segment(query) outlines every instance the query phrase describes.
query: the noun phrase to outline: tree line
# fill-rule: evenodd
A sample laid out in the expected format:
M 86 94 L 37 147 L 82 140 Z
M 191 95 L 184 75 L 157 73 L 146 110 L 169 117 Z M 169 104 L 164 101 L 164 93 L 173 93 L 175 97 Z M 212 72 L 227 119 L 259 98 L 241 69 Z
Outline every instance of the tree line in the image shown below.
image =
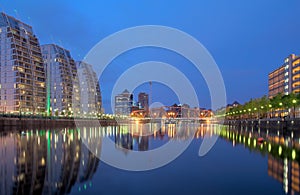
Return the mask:
M 291 117 L 295 118 L 297 116 L 297 112 L 296 108 L 300 105 L 300 94 L 295 94 L 293 93 L 286 95 L 280 93 L 272 98 L 269 99 L 266 95 L 260 98 L 253 99 L 243 104 L 233 107 L 227 107 L 226 112 L 226 119 L 255 119 L 263 118 L 286 117 Z

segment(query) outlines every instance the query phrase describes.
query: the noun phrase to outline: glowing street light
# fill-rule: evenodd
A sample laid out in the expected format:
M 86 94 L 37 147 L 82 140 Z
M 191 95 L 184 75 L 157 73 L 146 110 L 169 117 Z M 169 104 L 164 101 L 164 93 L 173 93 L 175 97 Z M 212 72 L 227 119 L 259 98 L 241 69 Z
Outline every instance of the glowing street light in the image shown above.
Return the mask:
M 292 100 L 293 106 L 293 116 L 295 119 L 295 106 L 297 102 L 297 100 L 295 99 Z

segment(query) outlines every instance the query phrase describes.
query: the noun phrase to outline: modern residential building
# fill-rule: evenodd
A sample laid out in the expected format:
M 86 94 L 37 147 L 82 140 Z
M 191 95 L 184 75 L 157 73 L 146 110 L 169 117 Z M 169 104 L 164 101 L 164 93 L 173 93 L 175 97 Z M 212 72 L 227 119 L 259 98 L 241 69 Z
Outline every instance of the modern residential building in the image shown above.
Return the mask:
M 99 83 L 98 78 L 91 65 L 81 61 L 76 62 L 76 63 L 78 74 L 80 88 L 81 96 L 80 94 L 81 110 L 83 114 L 85 114 L 94 115 L 98 113 L 101 113 L 102 101 L 100 87 Z
M 69 51 L 57 45 L 53 44 L 41 45 L 47 77 L 46 86 L 47 84 L 47 105 L 46 109 L 48 114 L 57 115 L 62 115 L 71 114 L 75 112 L 77 113 L 80 112 L 80 94 L 78 78 L 76 65 Z
M 126 89 L 120 94 L 116 96 L 115 97 L 115 114 L 126 115 L 130 115 L 132 106 L 133 104 L 133 94 L 129 93 L 130 92 Z
M 142 109 L 143 108 L 145 110 L 149 110 L 149 95 L 143 92 L 141 93 L 139 93 L 138 96 L 138 101 L 140 104 Z
M 3 13 L 0 13 L 0 113 L 30 113 L 44 113 L 46 104 L 45 103 L 46 98 L 45 73 L 39 41 L 33 32 L 32 27 L 14 18 Z
M 270 73 L 269 72 L 268 78 L 269 92 L 268 94 L 270 99 L 280 93 L 287 95 L 291 93 L 299 93 L 300 91 L 300 56 L 296 56 L 295 54 L 292 54 L 286 58 L 285 59 L 283 65 L 282 65 L 278 68 Z

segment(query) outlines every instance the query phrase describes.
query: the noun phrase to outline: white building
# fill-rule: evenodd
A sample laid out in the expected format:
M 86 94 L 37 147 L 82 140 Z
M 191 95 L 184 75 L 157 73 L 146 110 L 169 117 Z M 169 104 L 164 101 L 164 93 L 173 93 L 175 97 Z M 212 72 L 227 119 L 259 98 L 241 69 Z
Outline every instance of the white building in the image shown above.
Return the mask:
M 75 112 L 77 113 L 80 112 L 80 96 L 79 85 L 78 81 L 77 70 L 75 62 L 71 56 L 69 51 L 61 47 L 54 44 L 41 45 L 42 53 L 45 65 L 47 77 L 47 113 L 54 115 L 69 115 Z
M 133 103 L 133 96 L 127 89 L 122 92 L 122 93 L 115 96 L 115 114 L 124 115 L 130 115 Z
M 79 82 L 81 95 L 80 99 L 81 103 L 81 113 L 88 115 L 96 115 L 99 113 L 101 113 L 102 101 L 100 87 L 99 83 L 98 78 L 91 65 L 81 61 L 77 61 L 76 64 L 78 72 Z
M 39 42 L 37 38 L 33 32 L 32 27 L 14 18 L 3 13 L 0 13 L 0 113 L 16 113 L 20 114 L 25 113 L 43 113 L 45 110 L 46 103 L 45 76 L 45 72 Z

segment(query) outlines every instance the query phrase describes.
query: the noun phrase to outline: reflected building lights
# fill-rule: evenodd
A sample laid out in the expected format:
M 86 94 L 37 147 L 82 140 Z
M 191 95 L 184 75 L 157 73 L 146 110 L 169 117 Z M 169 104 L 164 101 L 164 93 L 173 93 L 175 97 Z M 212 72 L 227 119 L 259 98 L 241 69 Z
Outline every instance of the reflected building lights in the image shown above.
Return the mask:
M 0 154 L 0 194 L 11 194 L 15 192 L 20 192 L 20 193 L 33 191 L 37 193 L 54 194 L 69 193 L 76 184 L 76 190 L 92 187 L 89 184 L 100 163 L 98 157 L 101 152 L 101 138 L 105 136 L 111 138 L 115 143 L 116 148 L 123 151 L 126 154 L 128 150 L 147 151 L 156 147 L 152 144 L 155 139 L 161 139 L 163 144 L 170 140 L 187 140 L 192 134 L 197 139 L 201 139 L 206 135 L 211 136 L 215 134 L 219 135 L 221 139 L 228 141 L 235 147 L 241 145 L 250 150 L 263 155 L 268 154 L 268 175 L 282 183 L 282 188 L 284 192 L 291 193 L 295 192 L 299 193 L 299 151 L 300 147 L 297 136 L 294 134 L 295 140 L 280 134 L 278 136 L 276 131 L 267 133 L 261 129 L 260 132 L 254 129 L 250 132 L 245 129 L 238 130 L 220 125 L 206 125 L 179 123 L 174 124 L 134 124 L 123 124 L 119 126 L 93 127 L 81 127 L 77 129 L 64 129 L 57 131 L 47 130 L 37 131 L 27 130 L 22 133 L 14 132 L 0 134 Z M 88 148 L 82 143 L 80 139 L 84 140 L 88 144 Z M 259 141 L 258 137 L 264 137 L 264 142 Z
M 98 158 L 91 153 L 80 141 L 78 131 L 72 131 L 70 132 L 61 130 L 63 131 L 46 131 L 49 133 L 38 133 L 31 131 L 25 131 L 24 134 L 19 132 L 5 133 L 0 134 L 0 165 L 0 194 L 62 194 L 69 193 L 76 182 L 88 182 L 93 176 L 99 164 Z M 79 164 L 82 160 L 84 162 L 84 166 Z M 101 144 L 97 139 L 97 146 Z

